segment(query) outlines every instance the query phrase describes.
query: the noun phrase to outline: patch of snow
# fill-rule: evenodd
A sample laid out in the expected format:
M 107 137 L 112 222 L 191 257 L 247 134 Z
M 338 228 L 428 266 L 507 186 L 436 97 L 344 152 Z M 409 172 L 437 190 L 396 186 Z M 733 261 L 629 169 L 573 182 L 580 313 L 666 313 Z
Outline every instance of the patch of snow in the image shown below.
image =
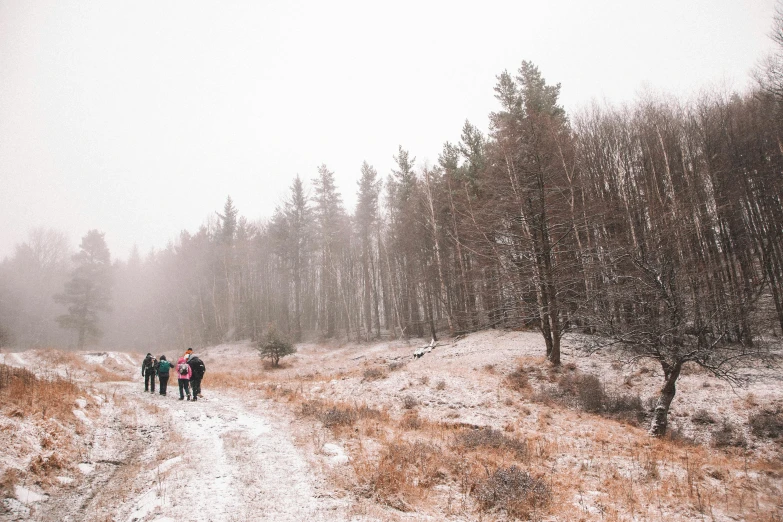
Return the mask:
M 103 364 L 107 357 L 106 353 L 101 354 L 87 354 L 83 355 L 84 360 L 89 364 L 98 365 Z
M 336 444 L 331 443 L 327 443 L 322 446 L 321 452 L 330 457 L 328 460 L 330 464 L 335 465 L 343 465 L 348 463 L 349 459 L 344 449 L 340 446 Z
M 75 400 L 75 404 L 81 409 L 82 409 L 86 408 L 87 404 L 87 400 L 83 398 L 78 398 Z
M 68 485 L 74 482 L 76 480 L 75 479 L 65 476 L 57 476 L 56 478 L 58 482 L 64 485 Z
M 72 410 L 73 414 L 80 420 L 84 423 L 88 425 L 92 425 L 93 424 L 92 420 L 88 418 L 84 411 L 80 410 Z
M 90 474 L 94 471 L 95 467 L 93 464 L 85 463 L 79 463 L 78 466 L 77 466 L 81 473 L 85 475 L 89 475 Z
M 161 505 L 161 500 L 157 495 L 155 490 L 150 490 L 137 499 L 134 511 L 128 517 L 128 522 L 136 522 L 145 519 L 154 510 Z
M 14 498 L 6 498 L 2 500 L 2 505 L 9 514 L 15 518 L 8 519 L 11 520 L 24 519 L 29 518 L 30 514 L 30 509 L 21 502 Z
M 173 466 L 183 460 L 181 456 L 178 456 L 167 460 L 158 465 L 155 471 L 159 473 L 164 473 L 170 469 Z
M 22 486 L 16 485 L 15 488 L 15 496 L 18 500 L 24 504 L 28 505 L 33 503 L 40 502 L 44 501 L 48 499 L 48 495 L 39 494 L 29 489 Z

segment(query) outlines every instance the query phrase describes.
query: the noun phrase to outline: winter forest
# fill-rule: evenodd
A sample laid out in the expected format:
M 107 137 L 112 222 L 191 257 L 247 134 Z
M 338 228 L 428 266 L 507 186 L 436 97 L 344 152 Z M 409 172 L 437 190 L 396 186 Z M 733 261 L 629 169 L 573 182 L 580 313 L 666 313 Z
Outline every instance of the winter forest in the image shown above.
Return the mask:
M 360 341 L 384 338 L 451 336 L 488 328 L 540 330 L 550 363 L 560 364 L 560 341 L 565 332 L 579 332 L 622 345 L 634 355 L 657 358 L 674 377 L 684 362 L 693 361 L 721 375 L 735 355 L 752 352 L 761 336 L 779 336 L 783 328 L 783 72 L 783 20 L 778 18 L 775 32 L 778 54 L 758 69 L 756 87 L 746 92 L 709 92 L 688 103 L 664 96 L 644 98 L 629 106 L 593 105 L 571 116 L 558 104 L 559 85 L 551 84 L 533 63 L 523 61 L 517 70 L 500 73 L 495 88 L 496 110 L 490 114 L 488 135 L 466 120 L 458 141 L 444 143 L 436 164 L 426 164 L 401 145 L 394 153 L 396 168 L 385 174 L 366 162 L 357 168 L 356 209 L 347 210 L 328 165 L 320 165 L 312 174 L 291 179 L 290 192 L 268 219 L 253 223 L 241 214 L 262 215 L 265 209 L 236 209 L 230 196 L 198 230 L 181 232 L 166 248 L 145 254 L 135 250 L 127 261 L 112 261 L 100 231 L 88 231 L 74 256 L 63 236 L 54 230 L 37 229 L 0 266 L 0 344 L 7 347 L 82 346 L 98 343 L 106 347 L 143 351 L 150 347 L 204 346 L 227 341 L 258 338 L 272 325 L 295 341 L 337 338 Z

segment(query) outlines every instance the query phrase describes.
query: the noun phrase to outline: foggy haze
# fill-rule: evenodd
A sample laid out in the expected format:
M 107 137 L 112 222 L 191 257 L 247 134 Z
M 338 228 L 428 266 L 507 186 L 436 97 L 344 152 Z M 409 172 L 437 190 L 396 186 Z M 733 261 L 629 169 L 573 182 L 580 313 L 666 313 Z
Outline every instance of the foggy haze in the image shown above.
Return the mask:
M 501 70 L 515 71 L 522 59 L 537 63 L 548 83 L 562 83 L 561 102 L 570 114 L 595 99 L 621 103 L 633 100 L 645 88 L 687 96 L 711 86 L 745 87 L 750 69 L 771 47 L 768 35 L 775 1 L 663 1 L 659 2 L 483 2 L 480 10 L 465 2 L 399 2 L 380 7 L 358 2 L 251 2 L 230 4 L 213 2 L 0 2 L 0 180 L 4 202 L 0 207 L 0 260 L 35 227 L 52 227 L 67 233 L 73 249 L 89 228 L 104 231 L 112 257 L 126 258 L 134 243 L 144 252 L 163 247 L 183 229 L 194 231 L 231 196 L 240 212 L 252 219 L 270 216 L 296 174 L 309 181 L 323 162 L 335 173 L 339 190 L 352 210 L 362 161 L 369 161 L 383 177 L 390 171 L 399 143 L 417 157 L 417 166 L 435 162 L 444 141 L 457 139 L 465 118 L 486 131 L 488 113 L 496 107 L 492 89 Z

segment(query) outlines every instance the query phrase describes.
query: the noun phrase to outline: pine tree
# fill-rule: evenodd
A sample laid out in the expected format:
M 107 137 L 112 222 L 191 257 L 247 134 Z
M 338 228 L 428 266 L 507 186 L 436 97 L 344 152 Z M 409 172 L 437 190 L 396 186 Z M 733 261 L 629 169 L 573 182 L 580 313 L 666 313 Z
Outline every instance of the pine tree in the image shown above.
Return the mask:
M 72 257 L 76 267 L 72 273 L 72 279 L 65 284 L 64 293 L 54 296 L 55 301 L 68 306 L 68 313 L 57 318 L 59 325 L 63 328 L 75 330 L 78 338 L 77 343 L 78 349 L 83 349 L 86 343 L 99 340 L 103 335 L 99 325 L 99 312 L 110 312 L 112 277 L 109 251 L 104 238 L 104 234 L 92 229 L 82 239 L 80 246 L 80 252 Z
M 376 336 L 380 336 L 379 302 L 377 289 L 375 287 L 375 274 L 374 265 L 375 249 L 373 245 L 373 238 L 377 229 L 378 215 L 378 203 L 380 188 L 380 182 L 376 170 L 365 161 L 361 168 L 361 177 L 358 183 L 358 198 L 355 216 L 356 229 L 359 236 L 362 278 L 362 305 L 365 333 L 369 339 L 374 323 L 376 330 Z M 373 315 L 376 320 L 373 324 Z

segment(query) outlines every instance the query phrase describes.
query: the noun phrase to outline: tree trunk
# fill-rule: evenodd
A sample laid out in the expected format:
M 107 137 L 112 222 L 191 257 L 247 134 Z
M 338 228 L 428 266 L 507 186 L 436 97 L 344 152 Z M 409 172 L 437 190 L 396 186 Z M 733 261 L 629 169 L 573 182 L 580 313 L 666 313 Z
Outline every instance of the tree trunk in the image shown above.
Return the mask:
M 675 385 L 681 370 L 682 362 L 677 362 L 673 367 L 662 361 L 661 362 L 665 376 L 665 384 L 660 393 L 654 412 L 650 430 L 650 434 L 657 437 L 661 437 L 666 434 L 668 423 L 668 413 L 670 405 L 675 395 L 676 391 Z

